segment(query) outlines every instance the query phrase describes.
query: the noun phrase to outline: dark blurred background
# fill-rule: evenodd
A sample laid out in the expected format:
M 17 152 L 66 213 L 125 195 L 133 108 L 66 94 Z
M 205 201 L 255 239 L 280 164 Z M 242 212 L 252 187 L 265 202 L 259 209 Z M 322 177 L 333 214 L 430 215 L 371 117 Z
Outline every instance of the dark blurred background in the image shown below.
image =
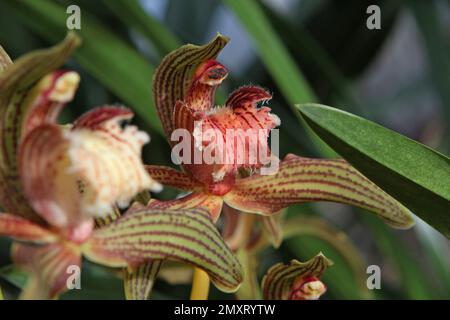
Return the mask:
M 247 0 L 242 7 L 233 0 L 144 0 L 140 1 L 102 0 L 59 1 L 41 0 L 26 1 L 0 0 L 0 43 L 13 59 L 29 51 L 52 45 L 64 37 L 67 5 L 76 4 L 81 8 L 81 35 L 84 45 L 66 67 L 79 71 L 82 81 L 76 98 L 64 111 L 61 121 L 69 121 L 92 107 L 108 103 L 122 103 L 136 110 L 136 123 L 151 134 L 153 140 L 144 150 L 145 162 L 155 164 L 170 164 L 170 151 L 157 123 L 150 92 L 152 72 L 166 53 L 184 43 L 204 44 L 219 32 L 232 39 L 218 59 L 230 68 L 230 75 L 219 94 L 218 103 L 237 86 L 253 83 L 269 88 L 273 93 L 272 110 L 282 118 L 280 152 L 319 157 L 321 153 L 292 111 L 292 103 L 319 102 L 357 114 L 390 128 L 446 154 L 450 152 L 450 0 L 375 1 L 355 0 Z M 358 249 L 365 267 L 374 264 L 380 266 L 382 274 L 382 289 L 368 292 L 360 288 L 361 280 L 328 242 L 313 236 L 299 236 L 286 241 L 278 251 L 268 249 L 259 267 L 261 274 L 273 263 L 294 258 L 305 260 L 321 250 L 336 263 L 324 276 L 330 290 L 324 298 L 333 299 L 377 298 L 382 299 L 450 299 L 449 241 L 421 221 L 410 231 L 397 231 L 390 229 L 368 214 L 346 206 L 323 203 L 290 207 L 288 215 L 320 215 L 330 225 L 346 233 Z M 105 269 L 86 262 L 82 290 L 65 294 L 62 298 L 96 298 L 119 299 L 123 297 L 120 280 Z M 9 266 L 8 250 L 9 242 L 0 240 L 0 283 L 9 296 L 14 296 L 24 277 Z M 172 286 L 162 279 L 156 284 L 154 298 L 187 298 L 189 285 Z M 381 29 L 371 30 L 367 28 L 367 6 L 377 4 L 381 11 Z M 302 88 L 291 88 L 277 71 L 284 71 L 286 77 L 302 79 Z M 176 195 L 174 190 L 167 190 L 156 197 L 168 199 Z M 288 55 L 292 64 L 277 60 L 280 50 Z M 214 290 L 211 297 L 226 297 Z

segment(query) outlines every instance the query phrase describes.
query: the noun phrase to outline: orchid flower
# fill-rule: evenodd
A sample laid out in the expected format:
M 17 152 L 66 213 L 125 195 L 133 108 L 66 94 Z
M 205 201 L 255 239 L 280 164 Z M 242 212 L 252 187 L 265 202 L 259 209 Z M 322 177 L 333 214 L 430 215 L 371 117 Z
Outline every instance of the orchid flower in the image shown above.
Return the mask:
M 69 125 L 58 125 L 56 121 L 62 107 L 73 98 L 80 79 L 77 73 L 72 71 L 55 71 L 79 44 L 79 38 L 70 33 L 62 43 L 50 49 L 29 54 L 19 59 L 13 64 L 4 51 L 0 49 L 0 109 L 2 116 L 0 120 L 0 202 L 5 212 L 0 214 L 0 236 L 8 236 L 15 240 L 12 250 L 12 261 L 30 275 L 21 298 L 54 298 L 68 289 L 69 271 L 80 267 L 82 255 L 95 262 L 111 267 L 125 268 L 132 281 L 140 278 L 133 272 L 137 266 L 166 259 L 192 264 L 205 270 L 216 285 L 224 291 L 235 291 L 242 280 L 239 263 L 228 248 L 205 210 L 198 208 L 186 210 L 152 210 L 135 203 L 122 215 L 117 214 L 116 205 L 125 209 L 136 194 L 144 190 L 158 191 L 162 188 L 146 171 L 141 160 L 141 147 L 149 141 L 149 136 L 132 125 L 121 126 L 121 122 L 131 119 L 134 113 L 123 107 L 105 106 L 91 110 Z M 95 219 L 107 221 L 103 227 L 95 228 Z M 134 295 L 146 295 L 138 292 Z
M 214 106 L 215 91 L 227 77 L 228 69 L 215 59 L 229 40 L 220 34 L 205 46 L 185 45 L 167 55 L 156 70 L 153 82 L 153 90 L 156 107 L 166 135 L 172 148 L 181 160 L 183 172 L 170 167 L 147 165 L 146 169 L 154 179 L 164 185 L 177 188 L 189 194 L 178 199 L 167 201 L 152 200 L 148 207 L 162 209 L 177 209 L 203 206 L 208 208 L 213 221 L 217 221 L 222 211 L 238 214 L 231 224 L 229 218 L 225 219 L 225 236 L 234 251 L 248 244 L 252 226 L 258 220 L 269 231 L 275 245 L 279 245 L 282 238 L 280 225 L 276 218 L 279 212 L 293 204 L 316 201 L 329 201 L 347 204 L 365 209 L 376 214 L 392 227 L 403 229 L 410 227 L 415 223 L 409 210 L 365 177 L 343 159 L 314 159 L 288 154 L 280 161 L 269 149 L 268 140 L 271 130 L 281 125 L 280 120 L 266 104 L 272 97 L 270 92 L 258 86 L 243 86 L 232 92 L 223 106 Z M 279 164 L 278 170 L 268 171 L 266 158 Z M 180 141 L 190 143 L 188 148 L 180 148 Z M 243 132 L 257 137 L 252 142 Z M 213 162 L 203 160 L 209 157 L 222 160 Z M 228 130 L 242 133 L 230 137 Z M 203 161 L 195 161 L 195 154 Z M 311 290 L 316 285 L 306 286 Z M 209 129 L 213 134 L 205 134 Z M 234 214 L 225 214 L 230 218 Z
M 146 166 L 147 170 L 154 179 L 165 185 L 172 186 L 191 193 L 183 198 L 167 202 L 154 203 L 154 207 L 184 207 L 207 203 L 214 221 L 218 219 L 223 203 L 239 211 L 267 216 L 271 216 L 292 204 L 315 201 L 330 201 L 353 205 L 374 212 L 390 225 L 397 228 L 409 228 L 413 223 L 412 215 L 406 208 L 366 178 L 343 159 L 312 159 L 289 154 L 280 163 L 278 171 L 271 174 L 261 174 L 264 164 L 261 160 L 265 155 L 253 154 L 259 150 L 267 150 L 270 159 L 274 158 L 268 147 L 267 138 L 270 130 L 280 125 L 280 119 L 266 106 L 258 107 L 258 103 L 266 102 L 271 99 L 271 95 L 267 90 L 254 86 L 244 86 L 237 89 L 229 96 L 224 106 L 214 106 L 214 94 L 218 86 L 227 77 L 228 71 L 223 65 L 214 59 L 229 40 L 219 35 L 208 44 L 203 46 L 186 45 L 174 51 L 165 57 L 156 71 L 153 83 L 154 98 L 164 130 L 169 140 L 177 129 L 187 130 L 190 134 L 192 152 L 200 153 L 204 157 L 207 152 L 213 153 L 226 144 L 226 130 L 262 130 L 264 135 L 256 140 L 255 146 L 251 145 L 248 139 L 241 143 L 244 150 L 242 157 L 244 161 L 238 162 L 239 151 L 235 144 L 233 149 L 222 151 L 231 161 L 224 164 L 218 163 L 182 163 L 184 171 L 162 166 Z M 197 132 L 213 127 L 219 134 L 211 140 Z M 249 163 L 250 158 L 257 160 Z M 242 171 L 251 173 L 242 175 Z

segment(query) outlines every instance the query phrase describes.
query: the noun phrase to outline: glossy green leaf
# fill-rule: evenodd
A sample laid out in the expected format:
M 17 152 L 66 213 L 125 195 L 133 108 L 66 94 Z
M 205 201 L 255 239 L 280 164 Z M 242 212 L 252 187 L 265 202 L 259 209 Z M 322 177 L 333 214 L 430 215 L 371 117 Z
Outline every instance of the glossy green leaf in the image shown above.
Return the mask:
M 84 41 L 82 46 L 75 54 L 76 60 L 90 73 L 121 99 L 130 107 L 156 131 L 161 132 L 161 125 L 157 118 L 151 95 L 151 84 L 154 68 L 138 53 L 109 30 L 97 22 L 87 11 L 82 11 L 82 28 L 78 32 Z M 24 24 L 47 39 L 53 42 L 59 39 L 67 31 L 66 22 L 67 17 L 66 8 L 54 2 L 46 0 L 39 1 L 16 1 L 1 4 L 9 7 Z
M 89 260 L 111 267 L 132 267 L 146 263 L 152 260 L 171 260 L 194 265 L 206 271 L 215 285 L 223 291 L 228 292 L 236 291 L 242 281 L 242 268 L 237 259 L 226 245 L 211 219 L 208 211 L 201 209 L 169 210 L 148 209 L 144 208 L 133 210 L 110 224 L 95 231 L 90 239 L 83 247 L 83 253 Z
M 363 174 L 410 209 L 428 223 L 449 238 L 450 234 L 450 159 L 443 155 L 421 144 L 377 124 L 354 115 L 337 109 L 321 105 L 311 104 L 297 105 L 301 114 L 314 131 L 337 152 Z

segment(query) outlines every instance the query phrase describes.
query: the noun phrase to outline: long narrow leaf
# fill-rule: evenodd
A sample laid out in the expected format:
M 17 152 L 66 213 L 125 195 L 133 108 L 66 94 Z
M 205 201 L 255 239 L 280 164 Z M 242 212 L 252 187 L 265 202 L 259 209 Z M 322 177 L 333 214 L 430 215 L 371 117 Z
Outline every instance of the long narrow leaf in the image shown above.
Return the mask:
M 305 104 L 298 106 L 299 111 L 314 131 L 336 151 L 362 173 L 383 189 L 401 202 L 424 220 L 446 236 L 450 238 L 450 159 L 443 155 L 421 144 L 372 122 L 343 111 L 322 105 Z

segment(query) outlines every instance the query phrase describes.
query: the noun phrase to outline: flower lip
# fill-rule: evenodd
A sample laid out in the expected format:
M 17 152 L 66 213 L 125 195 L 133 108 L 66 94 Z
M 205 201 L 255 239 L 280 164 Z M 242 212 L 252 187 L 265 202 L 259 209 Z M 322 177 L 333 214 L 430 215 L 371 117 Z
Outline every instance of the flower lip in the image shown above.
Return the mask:
M 291 294 L 290 292 L 289 300 L 315 300 L 319 299 L 321 295 L 325 293 L 327 289 L 324 283 L 314 276 L 310 276 L 308 277 L 300 277 L 293 283 Z

